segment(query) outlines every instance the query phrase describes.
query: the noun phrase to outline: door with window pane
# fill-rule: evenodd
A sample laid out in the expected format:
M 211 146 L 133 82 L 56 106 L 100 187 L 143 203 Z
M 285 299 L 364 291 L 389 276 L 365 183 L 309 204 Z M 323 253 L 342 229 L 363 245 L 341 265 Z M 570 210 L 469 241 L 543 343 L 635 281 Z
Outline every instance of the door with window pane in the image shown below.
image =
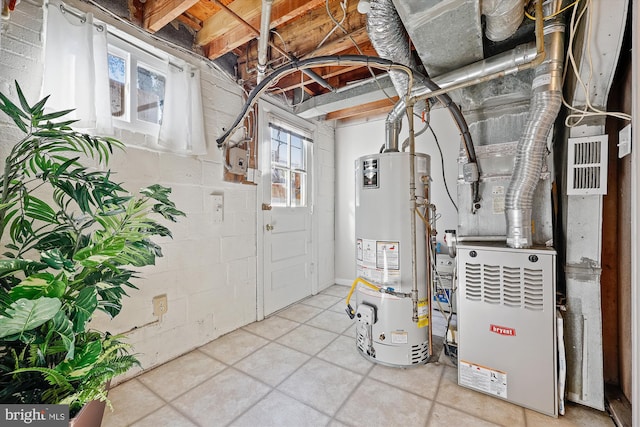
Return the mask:
M 311 294 L 312 284 L 311 277 L 311 227 L 310 190 L 311 140 L 303 131 L 270 123 L 267 133 L 269 152 L 268 174 L 264 174 L 265 193 L 264 199 L 270 202 L 270 210 L 263 210 L 264 276 L 264 314 L 267 315 L 287 306 Z

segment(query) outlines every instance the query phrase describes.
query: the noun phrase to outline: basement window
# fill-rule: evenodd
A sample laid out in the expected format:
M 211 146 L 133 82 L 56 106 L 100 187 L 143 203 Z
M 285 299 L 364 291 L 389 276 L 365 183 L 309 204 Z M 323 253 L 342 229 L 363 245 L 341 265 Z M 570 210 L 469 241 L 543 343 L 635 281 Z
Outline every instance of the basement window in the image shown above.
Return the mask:
M 308 144 L 312 139 L 297 132 L 270 123 L 271 141 L 271 205 L 275 207 L 307 207 L 307 156 Z
M 162 121 L 165 96 L 166 74 L 160 71 L 167 68 L 166 61 L 115 37 L 110 37 L 108 49 L 109 84 L 112 117 L 116 126 L 137 132 L 148 134 L 157 134 Z

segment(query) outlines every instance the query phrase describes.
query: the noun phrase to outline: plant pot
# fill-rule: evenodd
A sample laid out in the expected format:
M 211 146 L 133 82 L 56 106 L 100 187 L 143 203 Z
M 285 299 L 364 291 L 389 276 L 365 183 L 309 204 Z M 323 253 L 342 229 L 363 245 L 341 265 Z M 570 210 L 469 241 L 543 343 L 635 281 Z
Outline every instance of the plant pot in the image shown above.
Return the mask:
M 94 400 L 84 405 L 78 414 L 70 420 L 69 427 L 100 427 L 102 420 L 106 404 L 106 401 Z
M 94 400 L 84 405 L 80 411 L 70 420 L 69 427 L 100 427 L 101 425 L 106 405 L 106 401 Z M 108 392 L 110 388 L 111 379 L 105 383 L 105 388 Z

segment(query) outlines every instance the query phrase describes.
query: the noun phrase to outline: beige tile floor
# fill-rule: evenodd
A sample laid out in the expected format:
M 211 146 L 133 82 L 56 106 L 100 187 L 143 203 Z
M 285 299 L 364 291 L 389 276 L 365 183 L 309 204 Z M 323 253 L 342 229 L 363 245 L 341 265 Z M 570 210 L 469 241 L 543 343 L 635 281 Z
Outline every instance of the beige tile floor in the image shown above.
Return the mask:
M 607 414 L 579 406 L 568 406 L 566 416 L 555 419 L 458 386 L 455 367 L 443 355 L 439 362 L 408 369 L 391 368 L 371 363 L 357 353 L 354 340 L 355 328 L 343 311 L 346 288 L 336 285 L 262 321 L 254 323 L 226 335 L 191 352 L 115 387 L 109 394 L 115 411 L 106 410 L 103 427 L 144 426 L 160 427 L 201 426 L 205 427 L 226 426 L 267 427 L 356 426 L 496 426 L 614 426 Z M 441 317 L 436 314 L 433 323 L 442 329 Z

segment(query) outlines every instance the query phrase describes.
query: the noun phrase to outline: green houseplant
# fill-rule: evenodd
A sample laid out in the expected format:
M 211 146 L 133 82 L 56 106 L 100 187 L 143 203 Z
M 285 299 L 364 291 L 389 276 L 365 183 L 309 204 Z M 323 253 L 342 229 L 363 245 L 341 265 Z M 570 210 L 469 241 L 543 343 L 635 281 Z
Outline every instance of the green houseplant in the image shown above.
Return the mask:
M 111 171 L 104 169 L 114 149 L 123 149 L 123 144 L 113 138 L 92 136 L 74 131 L 71 127 L 73 121 L 63 119 L 71 110 L 45 114 L 46 98 L 30 106 L 16 81 L 19 106 L 0 93 L 0 109 L 12 120 L 23 135 L 19 141 L 0 141 L 8 151 L 0 181 L 0 240 L 6 249 L 0 258 L 0 403 L 54 403 L 69 404 L 72 415 L 88 401 L 106 399 L 106 382 L 139 363 L 121 337 L 90 329 L 89 322 L 97 309 L 114 316 L 120 312 L 127 288 L 135 288 L 131 281 L 137 274 L 131 269 L 154 264 L 156 257 L 162 256 L 160 247 L 150 239 L 154 236 L 172 236 L 161 217 L 173 222 L 182 214 L 169 199 L 170 190 L 157 184 L 143 189 L 134 197 L 112 179 Z M 102 166 L 92 168 L 82 164 L 97 162 Z

